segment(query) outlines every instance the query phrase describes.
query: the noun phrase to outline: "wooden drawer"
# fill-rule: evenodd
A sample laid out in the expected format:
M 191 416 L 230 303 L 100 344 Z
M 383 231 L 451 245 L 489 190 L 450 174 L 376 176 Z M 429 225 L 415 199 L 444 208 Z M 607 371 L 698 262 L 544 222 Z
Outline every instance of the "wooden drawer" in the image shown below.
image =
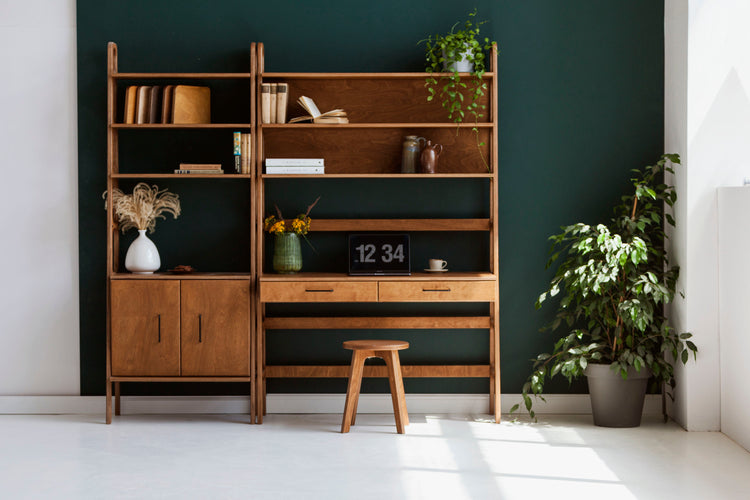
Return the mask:
M 300 281 L 298 282 L 264 282 L 260 284 L 260 294 L 262 302 L 374 302 L 378 300 L 377 289 L 377 282 L 373 281 L 369 282 Z
M 383 281 L 379 283 L 379 301 L 384 302 L 427 302 L 431 301 L 456 302 L 487 302 L 495 300 L 495 294 L 496 282 L 491 281 Z

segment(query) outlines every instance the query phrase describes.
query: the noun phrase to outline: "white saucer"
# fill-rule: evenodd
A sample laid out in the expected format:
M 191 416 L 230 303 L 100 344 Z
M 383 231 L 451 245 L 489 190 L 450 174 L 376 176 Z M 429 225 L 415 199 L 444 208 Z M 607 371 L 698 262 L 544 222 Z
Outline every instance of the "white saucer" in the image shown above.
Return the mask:
M 447 272 L 450 270 L 446 269 L 434 270 L 432 269 L 424 269 L 425 272 Z

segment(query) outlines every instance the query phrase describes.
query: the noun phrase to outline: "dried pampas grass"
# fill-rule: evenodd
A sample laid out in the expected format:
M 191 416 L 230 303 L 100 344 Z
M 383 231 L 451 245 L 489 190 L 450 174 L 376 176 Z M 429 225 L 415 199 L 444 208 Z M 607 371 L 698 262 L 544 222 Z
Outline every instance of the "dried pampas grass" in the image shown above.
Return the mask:
M 165 189 L 161 190 L 156 185 L 150 186 L 146 183 L 141 182 L 134 187 L 132 194 L 126 194 L 116 187 L 112 192 L 112 201 L 114 212 L 118 219 L 123 233 L 129 229 L 134 228 L 141 230 L 147 230 L 152 234 L 155 230 L 156 218 L 165 218 L 165 213 L 172 214 L 175 219 L 180 215 L 181 209 L 178 195 L 169 192 Z M 106 200 L 106 191 L 103 196 Z

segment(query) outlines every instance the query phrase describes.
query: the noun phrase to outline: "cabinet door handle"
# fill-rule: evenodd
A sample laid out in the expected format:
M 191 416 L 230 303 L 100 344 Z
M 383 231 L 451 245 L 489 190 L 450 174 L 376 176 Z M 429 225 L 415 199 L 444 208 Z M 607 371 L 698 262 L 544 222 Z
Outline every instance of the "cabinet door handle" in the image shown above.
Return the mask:
M 161 316 L 159 313 L 157 316 L 158 322 L 157 320 L 158 326 L 158 341 L 160 344 L 161 340 Z
M 423 292 L 450 292 L 451 290 L 450 288 L 442 289 L 426 289 L 422 288 Z
M 334 291 L 334 289 L 307 289 L 304 291 L 309 292 L 315 292 L 330 293 Z
M 202 341 L 202 315 L 200 314 L 198 315 L 199 323 L 199 343 L 203 342 Z

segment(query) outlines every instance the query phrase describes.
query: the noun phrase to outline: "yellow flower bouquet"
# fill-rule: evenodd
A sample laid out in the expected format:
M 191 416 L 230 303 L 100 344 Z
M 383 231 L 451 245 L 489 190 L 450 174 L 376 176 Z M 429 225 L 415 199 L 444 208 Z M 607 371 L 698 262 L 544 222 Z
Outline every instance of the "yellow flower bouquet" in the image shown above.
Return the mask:
M 297 215 L 294 219 L 285 220 L 278 206 L 274 205 L 277 215 L 270 215 L 264 219 L 264 230 L 275 236 L 275 242 L 273 258 L 273 269 L 279 273 L 290 274 L 298 272 L 302 267 L 302 260 L 299 239 L 299 235 L 305 238 L 309 245 L 314 249 L 306 236 L 310 229 L 311 221 L 309 214 L 320 198 L 319 196 L 307 209 L 305 213 Z

